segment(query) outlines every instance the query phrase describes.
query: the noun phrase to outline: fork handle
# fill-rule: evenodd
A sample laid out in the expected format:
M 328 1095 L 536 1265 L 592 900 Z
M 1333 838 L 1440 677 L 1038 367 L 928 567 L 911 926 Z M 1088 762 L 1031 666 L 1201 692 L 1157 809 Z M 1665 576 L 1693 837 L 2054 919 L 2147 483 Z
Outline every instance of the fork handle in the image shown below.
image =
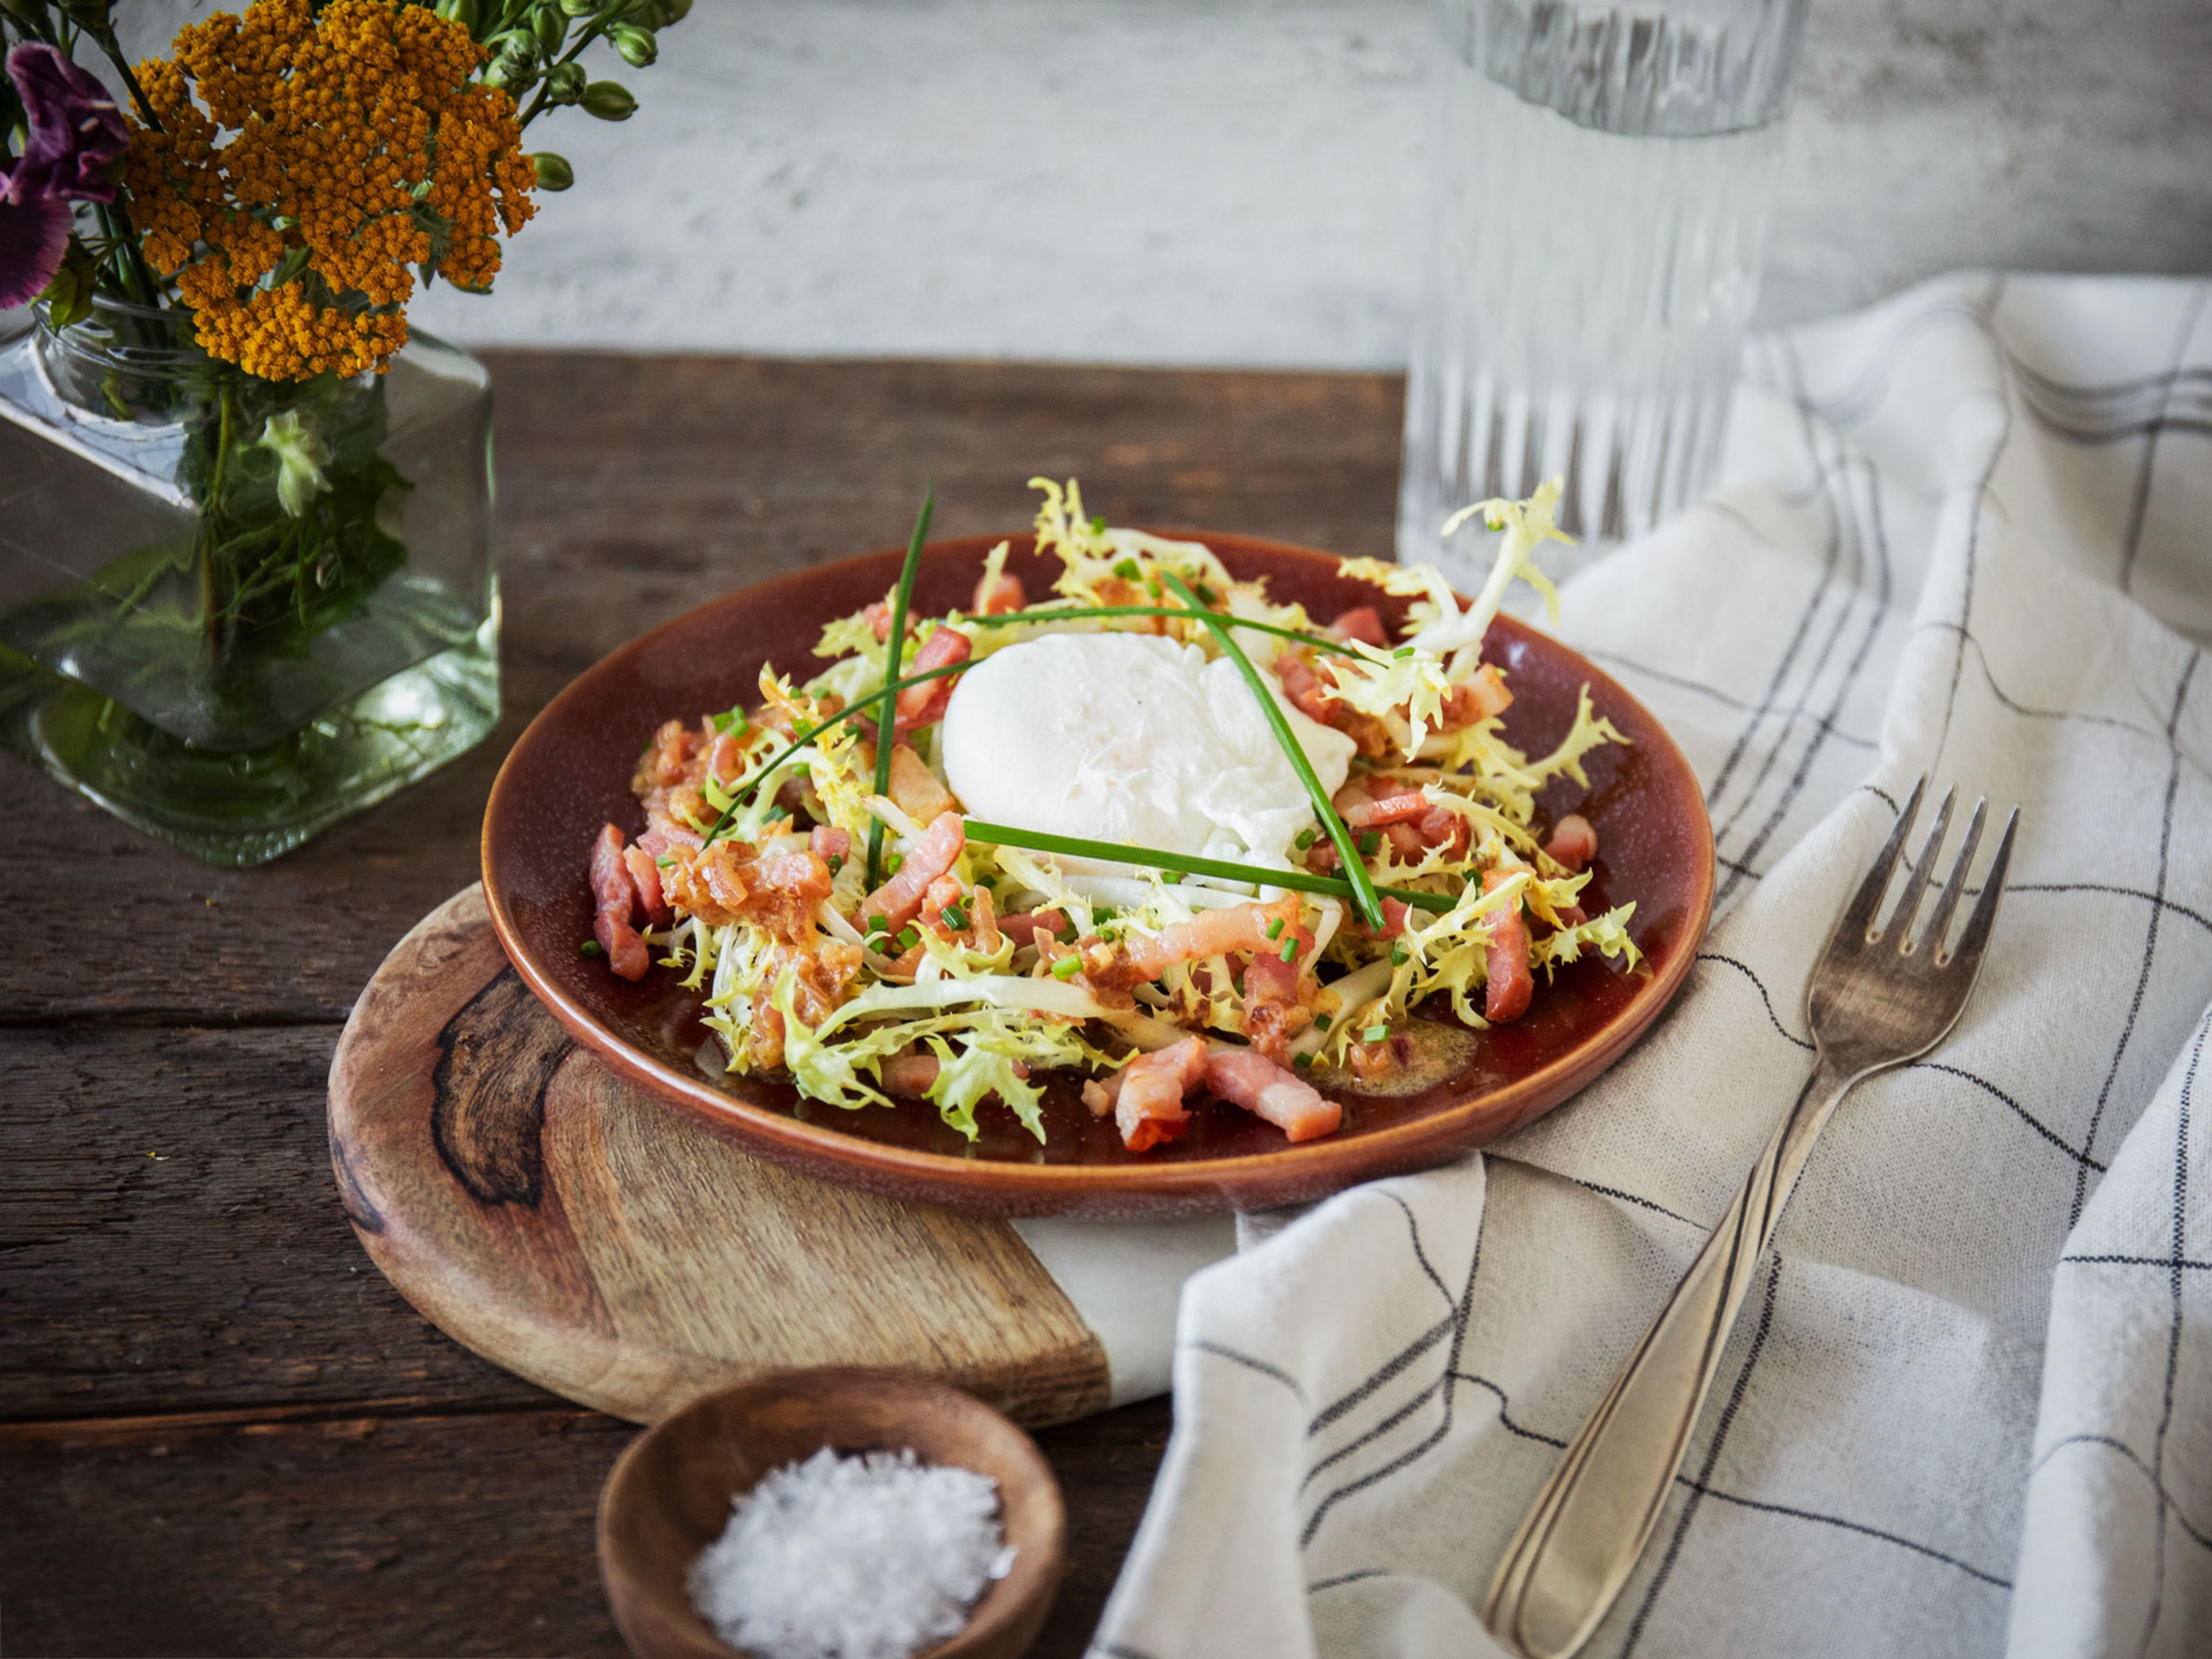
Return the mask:
M 1564 1659 L 1579 1650 L 1617 1597 L 1653 1532 L 1719 1366 L 1727 1338 L 1775 1232 L 1783 1207 L 1835 1104 L 1863 1073 L 1845 1071 L 1824 1058 L 1757 1159 L 1730 1207 L 1583 1427 L 1569 1446 L 1514 1537 L 1491 1585 L 1482 1617 L 1493 1635 L 1510 1651 L 1529 1659 Z

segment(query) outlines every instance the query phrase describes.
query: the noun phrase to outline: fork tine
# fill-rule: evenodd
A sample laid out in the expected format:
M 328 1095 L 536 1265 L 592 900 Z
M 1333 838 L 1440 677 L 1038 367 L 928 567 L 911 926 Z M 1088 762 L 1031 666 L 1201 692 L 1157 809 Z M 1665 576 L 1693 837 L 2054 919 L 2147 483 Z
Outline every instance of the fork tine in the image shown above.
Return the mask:
M 1956 948 L 1947 954 L 1939 951 L 1936 960 L 1939 967 L 1954 958 L 1964 959 L 1970 974 L 1978 969 L 1979 959 L 1994 924 L 2008 865 L 2020 814 L 2016 805 L 2010 811 L 1977 903 L 1967 920 Z
M 1920 935 L 1919 945 L 1923 950 L 1938 954 L 1942 951 L 1955 908 L 1962 895 L 1985 822 L 1987 803 L 1986 797 L 1978 798 L 1937 903 Z
M 1931 883 L 1935 862 L 1941 851 L 1954 804 L 1955 786 L 1946 789 L 1920 853 L 1899 896 L 1896 908 L 1883 933 L 1884 943 L 1898 946 L 1909 953 L 1912 948 L 1910 930 Z
M 1875 859 L 1872 867 L 1839 918 L 1831 940 L 1831 948 L 1862 939 L 1871 927 L 1917 813 L 1928 781 L 1925 775 L 1917 782 L 1889 837 Z

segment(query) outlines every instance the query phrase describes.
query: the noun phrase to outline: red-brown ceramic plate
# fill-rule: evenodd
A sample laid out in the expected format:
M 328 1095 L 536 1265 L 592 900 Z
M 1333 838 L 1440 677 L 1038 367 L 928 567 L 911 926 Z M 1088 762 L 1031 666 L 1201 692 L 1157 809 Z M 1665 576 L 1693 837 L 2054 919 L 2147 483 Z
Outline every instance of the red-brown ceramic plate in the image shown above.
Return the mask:
M 578 952 L 593 922 L 586 867 L 593 836 L 610 820 L 631 835 L 643 825 L 629 784 L 640 745 L 661 721 L 756 701 L 761 665 L 805 672 L 821 625 L 879 598 L 896 580 L 900 554 L 888 551 L 783 577 L 712 601 L 611 653 L 555 697 L 514 746 L 495 783 L 483 829 L 483 884 L 496 930 L 520 975 L 575 1036 L 623 1075 L 747 1149 L 821 1176 L 919 1200 L 1003 1213 L 1155 1216 L 1304 1201 L 1379 1176 L 1434 1165 L 1498 1138 L 1568 1098 L 1617 1059 L 1664 1007 L 1686 974 L 1709 916 L 1713 890 L 1713 844 L 1701 794 L 1685 757 L 1655 718 L 1601 671 L 1548 637 L 1501 617 L 1486 642 L 1515 693 L 1504 734 L 1526 751 L 1546 751 L 1569 729 L 1582 685 L 1632 744 L 1601 747 L 1587 761 L 1591 788 L 1559 782 L 1539 803 L 1550 817 L 1580 811 L 1600 836 L 1588 908 L 1636 902 L 1631 932 L 1645 960 L 1626 973 L 1594 957 L 1559 970 L 1521 1020 L 1469 1036 L 1451 1026 L 1458 1063 L 1418 1092 L 1394 1097 L 1344 1092 L 1345 1125 L 1335 1135 L 1294 1146 L 1258 1118 L 1229 1106 L 1202 1106 L 1182 1140 L 1141 1154 L 1124 1150 L 1110 1120 L 1093 1120 L 1070 1087 L 1048 1091 L 1042 1146 L 1000 1109 L 981 1109 L 981 1137 L 972 1144 L 944 1126 L 926 1102 L 852 1111 L 803 1100 L 789 1085 L 763 1079 L 711 1079 L 697 1067 L 699 1004 L 661 970 L 630 985 Z M 1271 595 L 1324 617 L 1378 599 L 1374 587 L 1339 576 L 1334 557 L 1249 538 L 1173 531 L 1206 541 L 1239 578 L 1267 577 Z M 915 595 L 917 614 L 936 614 L 968 601 L 990 539 L 934 543 L 926 550 Z M 1009 568 L 1042 594 L 1059 567 L 1018 538 Z

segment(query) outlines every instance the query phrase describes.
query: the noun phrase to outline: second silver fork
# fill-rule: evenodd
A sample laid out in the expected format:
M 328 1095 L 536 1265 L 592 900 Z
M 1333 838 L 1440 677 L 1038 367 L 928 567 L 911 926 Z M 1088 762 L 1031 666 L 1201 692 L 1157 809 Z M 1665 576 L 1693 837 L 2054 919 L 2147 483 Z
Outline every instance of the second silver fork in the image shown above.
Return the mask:
M 1564 1659 L 1579 1650 L 1618 1595 L 1651 1535 L 1716 1374 L 1726 1340 L 1814 1142 L 1843 1096 L 1865 1077 L 1926 1054 L 1952 1030 L 1975 983 L 1997 910 L 2020 814 L 2010 812 L 1977 902 L 1954 945 L 1946 940 L 1984 827 L 1986 801 L 1978 801 L 1926 927 L 1913 930 L 1950 822 L 1954 794 L 1948 791 L 1891 919 L 1880 922 L 1881 908 L 1925 791 L 1923 776 L 1899 816 L 1894 830 L 1840 917 L 1811 976 L 1807 1008 L 1819 1059 L 1812 1076 L 1753 1165 L 1735 1200 L 1539 1494 L 1498 1568 L 1483 1610 L 1484 1623 L 1506 1648 L 1529 1659 Z

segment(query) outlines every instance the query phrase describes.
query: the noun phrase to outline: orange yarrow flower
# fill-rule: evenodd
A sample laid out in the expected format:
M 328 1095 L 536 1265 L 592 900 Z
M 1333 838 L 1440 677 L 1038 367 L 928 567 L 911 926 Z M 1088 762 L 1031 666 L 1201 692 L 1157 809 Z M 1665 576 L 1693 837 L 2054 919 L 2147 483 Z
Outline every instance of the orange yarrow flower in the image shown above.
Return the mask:
M 143 62 L 137 71 L 161 127 L 133 125 L 125 175 L 131 215 L 147 257 L 196 311 L 199 343 L 212 355 L 271 380 L 384 371 L 408 337 L 404 310 L 422 266 L 471 290 L 488 288 L 501 264 L 501 231 L 512 234 L 534 214 L 534 175 L 510 94 L 471 79 L 486 58 L 461 25 L 398 0 L 331 0 L 318 15 L 309 0 L 253 0 L 242 18 L 221 12 L 178 32 L 170 59 Z M 286 281 L 260 285 L 289 260 Z

